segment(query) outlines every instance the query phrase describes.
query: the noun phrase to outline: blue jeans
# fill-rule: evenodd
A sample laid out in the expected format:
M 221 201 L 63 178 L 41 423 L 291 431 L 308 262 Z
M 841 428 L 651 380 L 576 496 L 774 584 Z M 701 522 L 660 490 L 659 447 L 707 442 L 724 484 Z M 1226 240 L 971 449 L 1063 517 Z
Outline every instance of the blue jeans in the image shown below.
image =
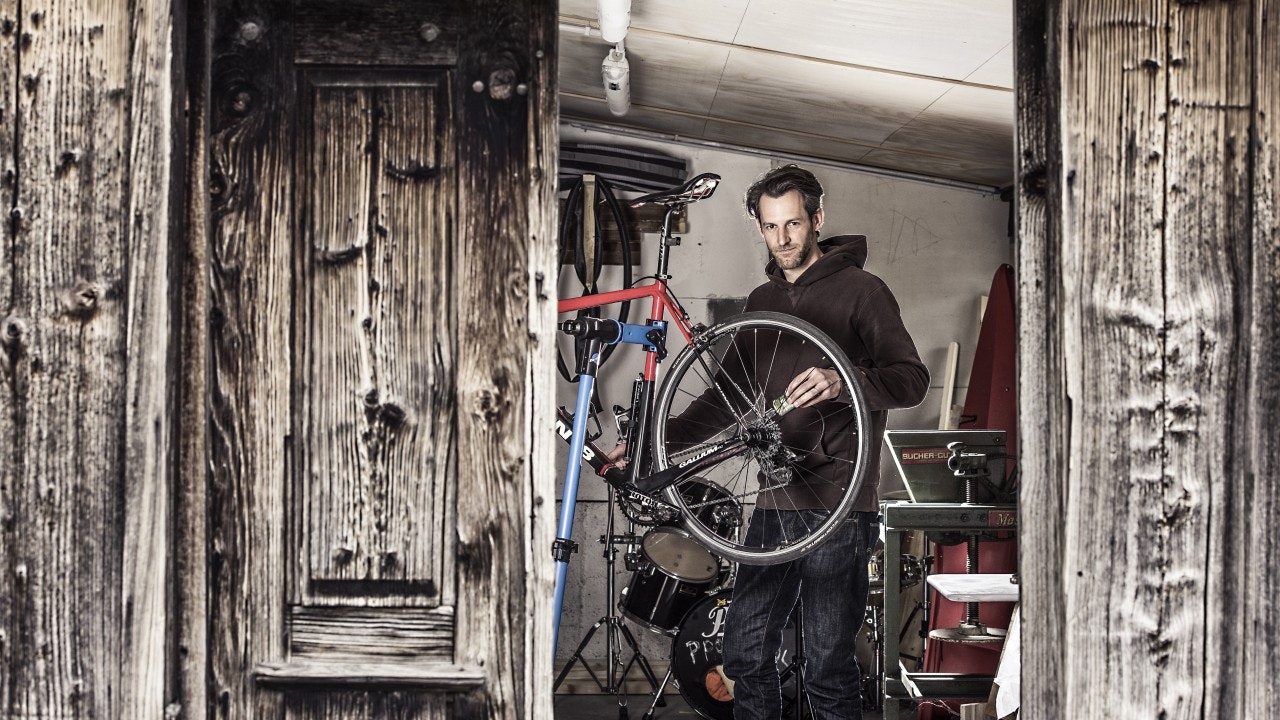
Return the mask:
M 805 672 L 806 685 L 817 720 L 862 720 L 861 677 L 855 655 L 855 639 L 865 619 L 868 590 L 868 565 L 870 550 L 878 535 L 878 520 L 875 512 L 853 512 L 829 538 L 813 552 L 795 561 L 769 566 L 740 565 L 727 615 L 723 647 L 725 674 L 737 682 L 734 691 L 734 720 L 775 720 L 782 715 L 782 699 L 775 657 L 780 647 L 785 625 L 798 601 L 803 604 Z M 754 511 L 747 534 L 746 543 L 773 542 L 785 530 L 790 537 L 825 516 L 825 511 Z

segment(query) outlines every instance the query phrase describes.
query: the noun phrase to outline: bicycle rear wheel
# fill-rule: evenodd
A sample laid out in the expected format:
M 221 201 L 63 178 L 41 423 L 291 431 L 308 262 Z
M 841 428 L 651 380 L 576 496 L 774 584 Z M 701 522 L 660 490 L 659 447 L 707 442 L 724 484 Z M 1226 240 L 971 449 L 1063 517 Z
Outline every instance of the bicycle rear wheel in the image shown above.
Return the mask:
M 816 326 L 792 316 L 769 312 L 749 312 L 733 318 L 701 334 L 677 357 L 662 383 L 656 401 L 652 436 L 655 469 L 659 471 L 695 458 L 729 439 L 743 441 L 741 452 L 703 471 L 696 480 L 719 488 L 715 493 L 681 493 L 682 482 L 665 490 L 667 500 L 681 509 L 683 526 L 697 541 L 724 558 L 747 564 L 771 564 L 799 558 L 820 545 L 849 513 L 862 486 L 871 443 L 867 408 L 854 368 L 841 349 Z M 834 369 L 843 389 L 839 398 L 779 413 L 775 404 L 793 378 L 810 367 Z M 771 547 L 752 546 L 742 531 L 754 511 L 755 521 L 768 522 L 768 514 L 800 510 L 803 530 Z

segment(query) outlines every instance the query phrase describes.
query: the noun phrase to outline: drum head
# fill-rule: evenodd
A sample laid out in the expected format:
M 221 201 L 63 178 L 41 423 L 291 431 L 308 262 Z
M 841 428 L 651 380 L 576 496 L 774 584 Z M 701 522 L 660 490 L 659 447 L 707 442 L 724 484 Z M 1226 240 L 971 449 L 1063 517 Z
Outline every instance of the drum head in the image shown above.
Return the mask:
M 706 597 L 694 606 L 684 618 L 672 644 L 671 661 L 672 673 L 685 700 L 698 715 L 709 720 L 733 720 L 733 700 L 722 680 L 724 626 L 728 608 L 732 601 L 732 590 L 724 590 Z M 794 696 L 794 679 L 788 671 L 795 651 L 794 622 L 789 622 L 783 634 L 782 645 L 776 658 L 779 671 L 782 675 L 784 708 Z
M 721 573 L 719 559 L 689 535 L 688 531 L 672 526 L 658 526 L 646 533 L 641 542 L 641 549 L 648 560 L 662 572 L 681 581 L 696 583 L 711 582 Z

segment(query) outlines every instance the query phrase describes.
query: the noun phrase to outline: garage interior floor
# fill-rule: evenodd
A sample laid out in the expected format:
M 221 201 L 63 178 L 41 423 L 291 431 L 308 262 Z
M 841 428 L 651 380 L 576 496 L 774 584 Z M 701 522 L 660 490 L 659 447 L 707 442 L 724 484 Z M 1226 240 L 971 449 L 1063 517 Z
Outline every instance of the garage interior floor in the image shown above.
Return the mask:
M 619 696 L 604 694 L 557 694 L 554 699 L 555 720 L 607 720 L 615 717 L 621 720 L 647 720 L 652 698 L 646 695 L 628 695 L 626 715 L 619 714 Z M 653 709 L 652 720 L 680 720 L 707 717 L 696 712 L 679 694 L 667 694 L 665 698 L 666 706 Z M 863 720 L 881 720 L 881 712 L 864 711 Z

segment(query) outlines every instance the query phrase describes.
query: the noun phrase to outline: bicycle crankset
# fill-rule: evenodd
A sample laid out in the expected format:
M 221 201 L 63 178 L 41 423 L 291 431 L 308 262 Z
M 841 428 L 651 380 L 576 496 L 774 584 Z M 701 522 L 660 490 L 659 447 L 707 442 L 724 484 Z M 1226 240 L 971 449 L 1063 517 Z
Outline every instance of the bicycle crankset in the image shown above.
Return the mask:
M 655 526 L 670 522 L 679 516 L 678 508 L 655 498 L 630 490 L 618 488 L 616 492 L 616 500 L 624 515 L 630 520 L 638 525 Z

